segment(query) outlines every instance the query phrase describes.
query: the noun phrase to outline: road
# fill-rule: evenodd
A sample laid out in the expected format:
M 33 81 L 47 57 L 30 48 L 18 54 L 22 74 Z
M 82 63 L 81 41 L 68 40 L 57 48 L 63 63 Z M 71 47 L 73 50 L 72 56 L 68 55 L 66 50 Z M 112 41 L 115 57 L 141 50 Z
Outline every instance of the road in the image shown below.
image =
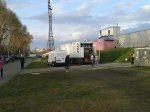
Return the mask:
M 70 66 L 70 69 L 68 70 L 91 70 L 102 69 L 117 68 L 121 67 L 122 68 L 126 67 L 130 67 L 135 66 L 130 64 L 131 63 L 107 63 L 105 64 L 98 64 L 98 65 L 93 67 L 90 65 L 86 65 L 74 66 Z M 45 68 L 31 69 L 25 69 L 21 72 L 19 73 L 22 74 L 26 74 L 31 73 L 29 74 L 36 73 L 44 73 L 52 71 L 64 70 L 65 71 L 67 70 L 63 67 L 48 67 L 50 68 Z
M 3 74 L 3 78 L 0 78 L 0 86 L 4 84 L 5 83 L 14 76 L 18 74 L 19 72 L 23 71 L 21 68 L 20 61 L 14 61 L 16 62 L 12 62 L 4 65 Z M 26 59 L 25 67 L 31 63 L 32 62 L 34 61 L 31 59 Z

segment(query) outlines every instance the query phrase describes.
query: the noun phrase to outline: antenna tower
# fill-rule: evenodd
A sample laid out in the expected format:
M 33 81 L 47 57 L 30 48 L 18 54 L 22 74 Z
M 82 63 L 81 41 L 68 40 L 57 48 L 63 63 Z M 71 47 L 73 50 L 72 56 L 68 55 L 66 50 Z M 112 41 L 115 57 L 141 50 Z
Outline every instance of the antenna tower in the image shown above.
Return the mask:
M 51 2 L 52 1 L 48 0 L 48 9 L 49 23 L 49 30 L 48 35 L 47 48 L 49 50 L 54 50 L 55 49 L 54 42 L 53 34 L 52 25 L 52 11 Z

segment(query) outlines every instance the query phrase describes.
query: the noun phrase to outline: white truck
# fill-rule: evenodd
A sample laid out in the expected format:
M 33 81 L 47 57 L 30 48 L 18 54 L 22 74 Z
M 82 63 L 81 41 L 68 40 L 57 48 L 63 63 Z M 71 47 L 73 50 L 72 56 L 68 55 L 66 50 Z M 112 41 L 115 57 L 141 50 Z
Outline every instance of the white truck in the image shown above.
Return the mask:
M 65 64 L 65 58 L 67 55 L 67 54 L 66 50 L 61 50 L 57 49 L 53 51 L 50 51 L 48 54 L 48 60 L 47 61 L 48 65 L 52 65 L 53 66 L 57 65 L 61 65 Z
M 93 43 L 91 42 L 85 41 L 83 42 L 76 42 L 74 43 L 61 45 L 60 48 L 61 50 L 65 50 L 67 51 L 67 55 L 70 55 L 70 63 L 82 64 L 87 63 L 91 63 L 91 61 L 90 57 L 93 52 Z

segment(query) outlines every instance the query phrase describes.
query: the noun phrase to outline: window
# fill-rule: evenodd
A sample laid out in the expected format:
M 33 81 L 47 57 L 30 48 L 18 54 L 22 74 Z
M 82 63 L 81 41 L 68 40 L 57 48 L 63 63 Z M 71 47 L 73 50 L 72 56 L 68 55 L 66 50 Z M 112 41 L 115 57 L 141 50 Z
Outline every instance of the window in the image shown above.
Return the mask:
M 148 52 L 144 51 L 144 55 L 143 58 L 147 58 L 147 53 Z
M 101 36 L 102 32 L 100 29 L 100 34 Z
M 137 51 L 136 53 L 136 57 L 138 60 L 139 56 L 139 51 Z

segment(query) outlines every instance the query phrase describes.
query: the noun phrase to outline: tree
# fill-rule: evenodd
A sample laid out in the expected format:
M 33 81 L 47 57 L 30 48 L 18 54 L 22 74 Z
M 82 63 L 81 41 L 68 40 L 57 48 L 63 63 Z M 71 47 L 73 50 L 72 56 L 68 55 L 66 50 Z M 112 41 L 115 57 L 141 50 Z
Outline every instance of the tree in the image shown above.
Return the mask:
M 12 54 L 16 54 L 20 52 L 21 50 L 21 53 L 27 53 L 30 48 L 29 46 L 32 41 L 32 36 L 28 31 L 26 26 L 22 24 L 16 14 L 9 9 L 6 8 L 6 3 L 2 0 L 0 0 L 0 47 L 2 51 L 2 47 L 4 51 L 5 49 L 5 52 L 9 52 L 9 53 L 11 52 Z M 6 42 L 6 40 L 9 40 L 9 42 Z

